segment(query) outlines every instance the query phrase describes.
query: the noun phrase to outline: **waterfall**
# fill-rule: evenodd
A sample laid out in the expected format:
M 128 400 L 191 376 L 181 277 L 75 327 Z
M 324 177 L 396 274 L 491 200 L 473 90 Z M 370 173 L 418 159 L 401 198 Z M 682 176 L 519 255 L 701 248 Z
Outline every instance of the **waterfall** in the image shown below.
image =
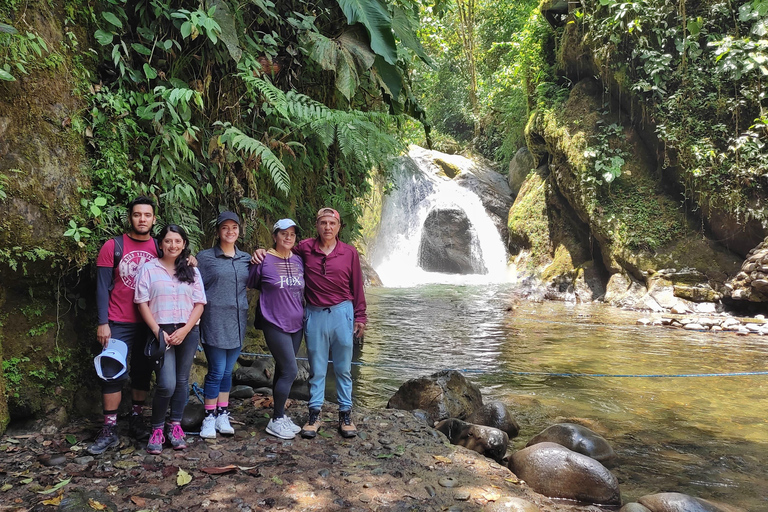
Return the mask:
M 385 286 L 400 287 L 431 283 L 458 284 L 479 284 L 511 281 L 512 277 L 507 267 L 507 253 L 500 235 L 478 196 L 440 173 L 433 160 L 438 157 L 462 170 L 471 170 L 474 164 L 464 157 L 439 153 L 412 146 L 408 156 L 402 158 L 393 173 L 394 190 L 384 197 L 378 233 L 369 249 L 370 261 Z M 437 208 L 461 209 L 471 223 L 471 242 L 465 250 L 488 272 L 484 274 L 452 274 L 426 271 L 419 267 L 419 249 L 427 215 Z

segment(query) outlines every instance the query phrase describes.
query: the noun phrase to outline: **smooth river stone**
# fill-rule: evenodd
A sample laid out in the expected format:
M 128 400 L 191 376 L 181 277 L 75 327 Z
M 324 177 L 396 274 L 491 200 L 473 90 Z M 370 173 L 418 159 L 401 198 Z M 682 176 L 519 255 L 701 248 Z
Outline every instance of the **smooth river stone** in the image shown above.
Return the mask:
M 606 463 L 615 459 L 616 453 L 610 445 L 605 439 L 588 428 L 581 425 L 570 423 L 559 423 L 549 427 L 530 440 L 526 446 L 530 446 L 544 442 L 551 442 L 559 444 L 573 451 L 590 457 L 602 463 Z
M 504 497 L 494 502 L 488 504 L 483 509 L 484 512 L 541 512 L 538 506 L 524 499 L 513 497 Z
M 510 468 L 518 478 L 525 480 L 533 490 L 548 497 L 568 499 L 597 504 L 620 505 L 621 501 L 618 480 L 608 469 L 595 459 L 568 449 L 561 445 L 549 442 L 543 442 L 525 448 L 513 454 L 510 463 Z
M 633 502 L 625 505 L 618 512 L 652 512 L 648 508 L 638 503 Z
M 643 496 L 637 500 L 638 502 L 652 512 L 745 512 L 744 510 L 733 506 L 717 503 L 680 493 L 669 492 Z

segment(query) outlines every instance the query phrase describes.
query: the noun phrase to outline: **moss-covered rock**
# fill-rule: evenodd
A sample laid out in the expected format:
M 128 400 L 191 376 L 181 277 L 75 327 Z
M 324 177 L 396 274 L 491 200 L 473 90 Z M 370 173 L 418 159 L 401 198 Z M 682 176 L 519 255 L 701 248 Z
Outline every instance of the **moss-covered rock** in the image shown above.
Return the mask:
M 694 268 L 721 285 L 729 275 L 734 275 L 739 258 L 702 237 L 695 225 L 690 223 L 678 201 L 667 195 L 661 186 L 654 159 L 634 130 L 617 111 L 611 112 L 603 104 L 602 89 L 596 80 L 589 78 L 575 85 L 564 107 L 560 110 L 535 113 L 528 124 L 526 139 L 537 143 L 535 154 L 548 155 L 550 168 L 557 188 L 580 221 L 587 225 L 602 254 L 602 260 L 611 273 L 624 271 L 641 281 L 650 273 L 663 268 Z M 606 183 L 602 174 L 609 165 L 617 162 L 621 164 L 612 183 Z

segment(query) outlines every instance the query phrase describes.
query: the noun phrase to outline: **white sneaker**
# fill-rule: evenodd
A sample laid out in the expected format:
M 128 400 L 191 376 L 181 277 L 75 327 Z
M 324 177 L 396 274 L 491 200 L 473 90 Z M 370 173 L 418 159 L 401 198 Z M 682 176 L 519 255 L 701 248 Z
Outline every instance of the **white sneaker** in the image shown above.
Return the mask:
M 200 432 L 200 437 L 206 439 L 216 439 L 216 417 L 213 415 L 209 415 L 204 418 Z
M 286 416 L 283 417 L 284 419 L 289 425 L 291 429 L 294 433 L 300 433 L 302 429 L 302 427 L 297 425 L 293 422 L 291 418 L 286 415 Z
M 223 434 L 228 434 L 230 435 L 235 433 L 234 429 L 231 425 L 229 421 L 229 412 L 225 412 L 220 414 L 216 416 L 215 425 L 215 429 L 219 432 Z
M 291 424 L 283 418 L 273 419 L 270 420 L 266 428 L 266 432 L 279 438 L 288 440 L 295 438 L 295 433 L 291 427 Z

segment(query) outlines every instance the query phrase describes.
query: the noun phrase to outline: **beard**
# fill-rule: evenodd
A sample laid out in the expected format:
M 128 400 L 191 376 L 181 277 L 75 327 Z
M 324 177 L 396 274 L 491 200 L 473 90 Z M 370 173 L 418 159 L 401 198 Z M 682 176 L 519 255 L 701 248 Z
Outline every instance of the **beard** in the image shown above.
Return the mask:
M 140 227 L 142 228 L 137 228 L 136 226 L 132 226 L 133 231 L 138 235 L 146 235 L 151 233 L 151 226 L 146 228 Z

